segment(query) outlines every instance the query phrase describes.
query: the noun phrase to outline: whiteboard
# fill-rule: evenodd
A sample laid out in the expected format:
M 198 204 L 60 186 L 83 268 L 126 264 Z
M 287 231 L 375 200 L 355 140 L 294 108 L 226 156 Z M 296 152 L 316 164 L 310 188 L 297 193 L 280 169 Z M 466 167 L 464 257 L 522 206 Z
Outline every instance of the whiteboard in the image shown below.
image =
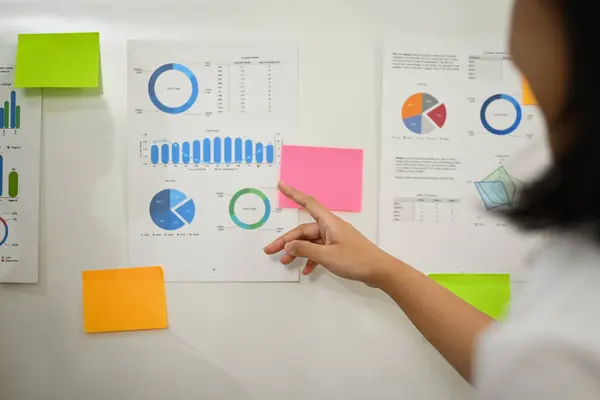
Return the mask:
M 506 35 L 512 1 L 442 0 L 417 1 L 393 0 L 223 0 L 219 1 L 193 0 L 0 0 L 0 38 L 13 43 L 18 32 L 100 31 L 101 35 L 102 90 L 44 90 L 43 108 L 40 284 L 28 286 L 0 286 L 0 399 L 76 398 L 81 399 L 398 399 L 465 399 L 472 390 L 426 342 L 387 296 L 358 284 L 341 281 L 321 271 L 297 284 L 167 284 L 170 330 L 91 336 L 83 334 L 80 271 L 127 266 L 126 163 L 126 39 L 153 39 L 223 41 L 291 41 L 299 44 L 299 144 L 364 148 L 365 152 L 364 212 L 346 217 L 372 239 L 376 240 L 379 114 L 381 93 L 380 46 L 390 35 L 415 34 L 501 38 Z

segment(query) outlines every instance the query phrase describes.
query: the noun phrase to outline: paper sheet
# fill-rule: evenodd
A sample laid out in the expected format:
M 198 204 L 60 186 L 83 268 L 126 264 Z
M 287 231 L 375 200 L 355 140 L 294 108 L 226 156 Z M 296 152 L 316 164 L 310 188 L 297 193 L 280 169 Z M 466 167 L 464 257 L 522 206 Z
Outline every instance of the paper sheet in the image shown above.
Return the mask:
M 282 161 L 280 169 L 280 179 L 287 184 L 313 196 L 326 207 L 334 211 L 345 211 L 360 212 L 362 201 L 363 151 L 359 149 L 327 148 L 323 147 L 295 146 L 284 145 L 282 151 Z M 285 208 L 298 208 L 297 204 L 280 193 L 279 198 L 279 206 Z
M 262 250 L 265 245 L 298 224 L 298 210 L 279 210 L 277 203 L 277 185 L 282 142 L 294 138 L 297 122 L 297 50 L 295 45 L 225 44 L 174 42 L 131 41 L 128 45 L 128 103 L 131 126 L 129 148 L 129 210 L 130 260 L 132 265 L 163 265 L 166 281 L 299 281 L 298 269 L 282 267 L 277 257 L 267 257 Z
M 16 73 L 16 87 L 27 88 L 93 88 L 98 87 L 100 70 L 100 56 L 99 33 L 61 33 L 57 34 L 19 34 Z
M 41 96 L 39 90 L 22 90 L 14 88 L 14 71 L 16 47 L 0 45 L 0 282 L 29 283 L 37 282 L 38 274 L 39 203 L 40 171 L 41 120 Z
M 167 328 L 167 313 L 165 287 L 162 267 L 141 267 L 137 268 L 84 271 L 82 275 L 83 285 L 83 298 L 84 328 L 87 333 L 114 332 L 121 331 L 159 329 Z
M 382 119 L 379 220 L 379 243 L 382 248 L 426 273 L 510 273 L 516 281 L 525 277 L 523 266 L 530 254 L 541 244 L 539 236 L 522 234 L 498 214 L 517 204 L 523 185 L 544 169 L 550 159 L 546 146 L 543 118 L 537 107 L 523 107 L 521 103 L 521 76 L 501 45 L 446 38 L 442 42 L 424 37 L 409 37 L 400 44 L 390 44 L 385 52 Z
M 481 311 L 496 319 L 500 319 L 504 317 L 508 311 L 511 296 L 510 285 L 510 276 L 506 274 L 431 274 L 430 278 L 446 288 L 465 301 Z

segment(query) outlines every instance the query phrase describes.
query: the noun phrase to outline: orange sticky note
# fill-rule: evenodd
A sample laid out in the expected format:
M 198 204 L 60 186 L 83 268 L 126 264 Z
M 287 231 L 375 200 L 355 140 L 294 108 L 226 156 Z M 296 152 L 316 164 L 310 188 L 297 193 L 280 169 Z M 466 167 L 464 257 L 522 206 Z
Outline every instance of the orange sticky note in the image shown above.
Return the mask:
M 82 271 L 83 284 L 83 298 L 84 328 L 87 333 L 109 332 L 156 329 L 167 329 L 167 319 L 166 296 L 163 271 L 161 267 L 141 267 L 136 268 Z
M 537 105 L 537 101 L 534 95 L 530 85 L 524 76 L 522 80 L 523 100 L 522 98 L 523 105 Z

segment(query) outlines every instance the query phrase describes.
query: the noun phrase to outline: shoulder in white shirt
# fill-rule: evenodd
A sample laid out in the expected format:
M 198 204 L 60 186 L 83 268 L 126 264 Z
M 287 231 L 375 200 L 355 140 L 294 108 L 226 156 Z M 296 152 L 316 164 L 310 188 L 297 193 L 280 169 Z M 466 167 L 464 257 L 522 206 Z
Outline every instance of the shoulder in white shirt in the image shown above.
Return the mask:
M 478 398 L 488 400 L 504 400 L 537 399 L 600 400 L 600 245 L 584 237 L 572 235 L 554 239 L 535 259 L 531 278 L 520 297 L 514 300 L 511 314 L 506 321 L 493 324 L 480 338 L 476 353 L 474 382 L 477 389 Z

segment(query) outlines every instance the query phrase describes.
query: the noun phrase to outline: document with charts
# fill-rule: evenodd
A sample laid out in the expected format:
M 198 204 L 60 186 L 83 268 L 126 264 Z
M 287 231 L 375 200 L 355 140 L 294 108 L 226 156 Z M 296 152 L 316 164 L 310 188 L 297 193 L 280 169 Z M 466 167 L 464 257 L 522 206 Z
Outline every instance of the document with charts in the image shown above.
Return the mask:
M 297 49 L 295 45 L 130 41 L 128 45 L 129 169 L 129 222 L 130 260 L 132 265 L 163 265 L 166 281 L 298 281 L 298 269 L 281 266 L 276 257 L 267 257 L 262 250 L 265 244 L 298 224 L 298 211 L 277 208 L 277 186 L 281 145 L 295 135 L 297 124 Z
M 41 125 L 41 96 L 39 90 L 20 90 L 13 86 L 16 45 L 0 45 L 0 282 L 17 283 L 36 283 L 38 278 L 39 208 Z
M 382 248 L 427 273 L 511 273 L 514 279 L 521 279 L 523 262 L 539 245 L 540 238 L 521 234 L 499 214 L 515 205 L 525 183 L 543 171 L 549 159 L 545 145 L 545 127 L 538 107 L 522 105 L 522 79 L 503 47 L 466 41 L 434 41 L 421 38 L 410 38 L 386 47 L 383 69 L 383 93 L 379 227 L 379 242 Z

